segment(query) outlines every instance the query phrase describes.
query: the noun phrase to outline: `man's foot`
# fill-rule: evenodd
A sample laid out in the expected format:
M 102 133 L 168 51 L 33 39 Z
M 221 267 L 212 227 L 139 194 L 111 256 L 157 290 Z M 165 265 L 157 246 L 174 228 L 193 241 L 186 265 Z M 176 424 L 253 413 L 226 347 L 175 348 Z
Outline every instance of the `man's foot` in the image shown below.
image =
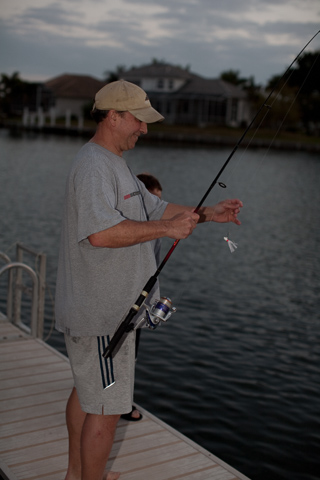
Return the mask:
M 129 421 L 138 421 L 142 419 L 142 414 L 133 406 L 132 405 L 132 410 L 130 413 L 121 415 L 121 418 L 126 420 Z
M 106 472 L 103 477 L 103 480 L 115 480 L 119 479 L 120 475 L 120 473 L 119 472 L 115 472 L 109 471 L 110 472 Z

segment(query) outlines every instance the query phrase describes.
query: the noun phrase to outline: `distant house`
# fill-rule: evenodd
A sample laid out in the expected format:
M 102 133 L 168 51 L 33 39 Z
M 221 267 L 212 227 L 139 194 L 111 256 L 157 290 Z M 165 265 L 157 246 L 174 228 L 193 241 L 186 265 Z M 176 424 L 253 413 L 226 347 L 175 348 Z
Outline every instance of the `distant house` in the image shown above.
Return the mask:
M 220 79 L 208 79 L 192 73 L 187 69 L 165 63 L 156 62 L 154 63 L 125 71 L 122 76 L 126 80 L 138 85 L 147 92 L 153 106 L 164 115 L 167 123 L 186 124 L 194 124 L 200 126 L 217 124 L 237 127 L 248 122 L 249 108 L 246 93 L 241 89 Z
M 241 88 L 220 79 L 213 79 L 205 78 L 191 72 L 187 69 L 161 62 L 155 62 L 148 65 L 132 68 L 122 73 L 122 78 L 138 85 L 146 91 L 154 107 L 164 115 L 166 123 L 173 124 L 186 124 L 202 126 L 211 125 L 223 125 L 235 127 L 248 123 L 250 112 L 246 94 Z M 44 85 L 45 89 L 51 93 L 50 104 L 54 109 L 54 114 L 56 118 L 60 116 L 73 115 L 79 117 L 83 116 L 83 107 L 89 104 L 93 104 L 96 92 L 105 85 L 103 81 L 88 75 L 63 74 L 47 81 Z
M 67 112 L 78 117 L 83 116 L 83 107 L 90 103 L 93 105 L 95 94 L 106 83 L 91 76 L 85 75 L 64 74 L 47 81 L 45 83 L 46 88 L 51 91 L 52 99 L 52 104 L 54 108 L 56 117 L 65 116 Z

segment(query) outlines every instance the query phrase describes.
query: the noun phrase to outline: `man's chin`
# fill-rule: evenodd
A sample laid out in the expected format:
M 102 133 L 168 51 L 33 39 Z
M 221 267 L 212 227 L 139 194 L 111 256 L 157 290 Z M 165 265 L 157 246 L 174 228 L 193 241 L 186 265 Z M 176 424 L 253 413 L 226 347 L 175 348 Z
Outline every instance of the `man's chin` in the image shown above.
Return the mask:
M 130 147 L 131 149 L 134 148 L 134 147 L 139 139 L 139 138 L 137 135 L 135 138 L 134 136 L 131 143 L 130 141 Z

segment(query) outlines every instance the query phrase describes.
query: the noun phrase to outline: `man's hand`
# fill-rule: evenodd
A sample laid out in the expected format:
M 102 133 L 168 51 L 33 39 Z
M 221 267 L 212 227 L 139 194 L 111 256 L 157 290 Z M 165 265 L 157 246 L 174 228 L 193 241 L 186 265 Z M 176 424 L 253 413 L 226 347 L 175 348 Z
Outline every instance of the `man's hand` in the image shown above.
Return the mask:
M 180 213 L 179 213 L 170 219 L 166 220 L 168 230 L 166 236 L 173 239 L 184 239 L 188 237 L 193 231 L 197 224 L 199 219 L 199 215 L 193 212 L 186 210 Z
M 240 211 L 240 208 L 244 205 L 241 201 L 237 199 L 228 199 L 220 202 L 212 207 L 212 216 L 211 221 L 214 221 L 220 223 L 234 222 L 235 224 L 239 225 L 242 223 L 238 220 L 237 216 Z

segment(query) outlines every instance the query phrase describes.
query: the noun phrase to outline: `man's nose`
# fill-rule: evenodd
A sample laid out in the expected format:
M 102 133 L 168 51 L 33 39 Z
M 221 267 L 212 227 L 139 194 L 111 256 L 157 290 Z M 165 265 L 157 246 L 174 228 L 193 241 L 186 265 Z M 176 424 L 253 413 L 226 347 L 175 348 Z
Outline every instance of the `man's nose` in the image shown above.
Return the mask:
M 147 134 L 148 130 L 147 123 L 143 122 L 141 122 L 140 130 L 142 134 Z

